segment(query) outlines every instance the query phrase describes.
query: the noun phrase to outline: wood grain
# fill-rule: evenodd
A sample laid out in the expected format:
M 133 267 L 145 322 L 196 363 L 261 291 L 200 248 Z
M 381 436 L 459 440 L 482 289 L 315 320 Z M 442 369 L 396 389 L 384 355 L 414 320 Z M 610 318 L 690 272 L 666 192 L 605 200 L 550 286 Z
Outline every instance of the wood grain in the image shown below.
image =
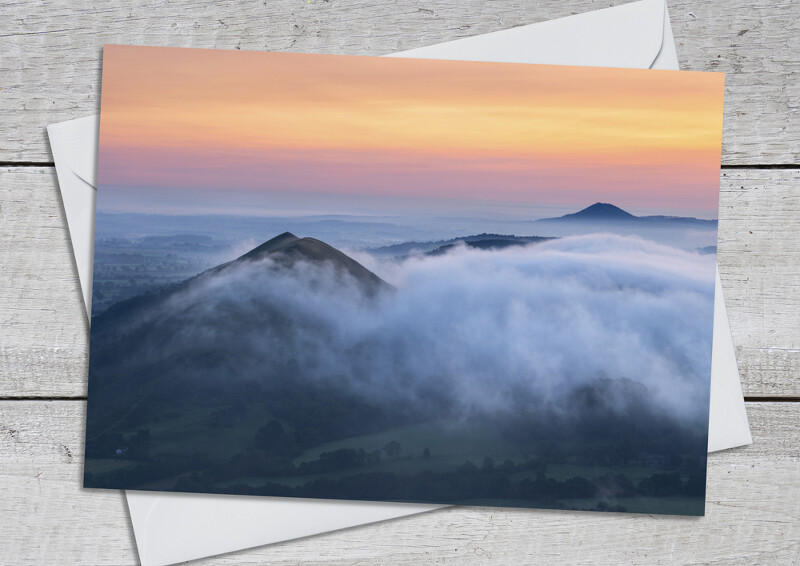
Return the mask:
M 0 336 L 0 396 L 84 396 L 86 389 L 87 326 L 67 228 L 53 168 L 0 168 L 0 209 L 2 216 L 0 247 L 5 253 L 0 269 Z M 728 170 L 722 176 L 719 261 L 731 326 L 745 394 L 756 396 L 800 396 L 800 315 L 800 282 L 797 277 L 800 260 L 795 219 L 800 218 L 800 170 Z
M 0 386 L 0 396 L 66 396 L 85 395 L 86 388 L 88 327 L 66 222 L 54 168 L 36 168 L 0 169 L 0 249 L 2 253 L 0 264 Z
M 718 259 L 730 324 L 745 395 L 756 396 L 800 396 L 800 253 L 798 223 L 800 216 L 800 170 L 724 170 L 721 181 Z
M 751 447 L 714 454 L 709 458 L 706 518 L 690 518 L 467 507 L 456 508 L 261 548 L 197 562 L 201 564 L 408 564 L 431 563 L 477 564 L 498 563 L 595 564 L 599 563 L 696 564 L 788 564 L 800 562 L 800 508 L 793 497 L 800 489 L 800 403 L 752 403 L 748 407 L 755 441 Z M 0 517 L 14 517 L 0 522 L 0 558 L 13 555 L 15 564 L 136 564 L 136 553 L 121 492 L 80 489 L 83 452 L 84 401 L 7 401 L 0 404 Z
M 242 0 L 234 3 L 209 0 L 111 0 L 101 3 L 21 1 L 0 3 L 0 166 L 0 200 L 0 398 L 0 429 L 0 564 L 137 564 L 135 546 L 121 492 L 80 489 L 85 402 L 20 400 L 29 397 L 84 397 L 86 391 L 87 325 L 54 169 L 36 165 L 51 162 L 45 125 L 98 112 L 101 45 L 112 43 L 378 55 L 621 4 L 629 0 L 595 0 L 483 2 L 479 0 L 403 0 L 369 3 L 359 0 Z M 800 564 L 800 403 L 747 403 L 755 443 L 750 447 L 710 455 L 706 517 L 701 519 L 480 508 L 456 508 L 203 560 L 197 564 L 517 564 L 680 564 Z M 720 204 L 719 263 L 745 395 L 796 400 L 800 393 L 800 161 L 800 3 L 792 0 L 668 0 L 680 63 L 683 69 L 727 72 L 722 163 L 747 168 L 723 170 Z M 771 163 L 794 168 L 758 168 Z
M 51 160 L 44 129 L 47 124 L 98 112 L 101 46 L 107 43 L 377 55 L 508 28 L 619 4 L 628 0 L 571 0 L 564 2 L 413 0 L 368 3 L 361 0 L 250 0 L 227 3 L 208 0 L 169 1 L 113 0 L 94 5 L 69 1 L 3 3 L 0 38 L 0 123 L 3 129 L 0 162 L 47 162 Z M 723 158 L 725 164 L 799 163 L 800 131 L 800 59 L 800 3 L 789 0 L 697 0 L 668 2 L 681 66 L 687 70 L 727 72 Z

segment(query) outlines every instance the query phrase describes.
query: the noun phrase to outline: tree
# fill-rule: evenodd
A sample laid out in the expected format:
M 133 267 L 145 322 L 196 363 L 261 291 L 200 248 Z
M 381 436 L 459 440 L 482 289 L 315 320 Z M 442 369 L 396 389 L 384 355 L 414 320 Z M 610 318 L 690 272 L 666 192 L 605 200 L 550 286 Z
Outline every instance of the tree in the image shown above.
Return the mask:
M 429 458 L 430 456 L 430 449 L 427 447 L 425 447 L 422 454 L 423 458 Z
M 650 495 L 658 497 L 666 497 L 678 495 L 682 492 L 683 486 L 679 472 L 672 472 L 670 473 L 656 473 L 644 479 L 638 484 L 638 491 L 644 495 Z
M 498 468 L 502 473 L 510 474 L 516 471 L 516 466 L 514 462 L 510 459 L 506 459 Z
M 394 440 L 392 440 L 384 446 L 384 450 L 388 458 L 394 457 L 400 454 L 402 450 L 401 444 Z
M 150 429 L 140 429 L 129 439 L 128 443 L 129 453 L 131 457 L 140 458 L 145 458 L 148 456 L 151 442 Z
M 268 454 L 278 456 L 291 457 L 296 456 L 302 453 L 302 447 L 287 433 L 282 424 L 278 421 L 273 419 L 268 422 L 262 427 L 258 431 L 255 436 L 255 440 L 256 446 Z

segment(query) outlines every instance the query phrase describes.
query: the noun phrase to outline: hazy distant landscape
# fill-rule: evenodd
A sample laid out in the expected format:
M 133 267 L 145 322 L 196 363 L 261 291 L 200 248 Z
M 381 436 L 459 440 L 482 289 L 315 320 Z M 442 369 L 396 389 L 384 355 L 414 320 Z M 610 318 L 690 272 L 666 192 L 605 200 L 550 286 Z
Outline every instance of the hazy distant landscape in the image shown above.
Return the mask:
M 98 240 L 92 332 L 90 396 L 87 430 L 86 486 L 97 487 L 294 496 L 698 514 L 703 512 L 713 290 L 714 254 L 701 251 L 716 233 L 716 221 L 668 217 L 636 217 L 599 202 L 574 216 L 530 221 L 522 233 L 474 231 L 451 237 L 448 226 L 430 237 L 420 228 L 405 239 L 360 237 L 356 221 L 337 221 L 340 237 L 327 219 L 323 223 L 333 242 L 361 240 L 362 244 L 338 248 L 321 239 L 285 232 L 254 242 L 268 221 L 252 219 L 236 223 L 230 233 L 207 221 L 205 234 L 151 234 Z M 401 229 L 391 222 L 382 234 Z
M 717 220 L 662 216 L 636 217 L 616 207 L 599 203 L 576 214 L 553 218 L 529 219 L 498 217 L 493 219 L 462 217 L 340 216 L 268 217 L 192 216 L 98 213 L 92 310 L 94 316 L 117 302 L 182 281 L 216 265 L 235 258 L 275 235 L 286 231 L 310 235 L 361 258 L 365 253 L 374 258 L 398 258 L 416 253 L 425 253 L 462 242 L 469 246 L 488 248 L 537 241 L 560 236 L 603 232 L 634 235 L 683 249 L 715 253 Z

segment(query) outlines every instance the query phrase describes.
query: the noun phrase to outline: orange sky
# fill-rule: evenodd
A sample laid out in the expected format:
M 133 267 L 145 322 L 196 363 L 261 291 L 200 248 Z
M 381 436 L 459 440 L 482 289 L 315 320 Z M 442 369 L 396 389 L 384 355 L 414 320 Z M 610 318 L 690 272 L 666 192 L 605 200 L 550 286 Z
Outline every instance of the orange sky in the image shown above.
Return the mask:
M 704 210 L 716 217 L 722 124 L 723 74 L 440 61 L 429 60 L 165 48 L 106 46 L 104 51 L 100 145 L 100 183 L 133 193 L 138 189 L 158 189 L 191 199 L 193 190 L 202 189 L 203 202 L 213 209 L 215 198 L 230 198 L 229 193 L 288 191 L 322 195 L 325 202 L 339 195 L 392 196 L 423 200 L 427 197 L 505 202 L 587 204 L 600 200 L 639 209 Z

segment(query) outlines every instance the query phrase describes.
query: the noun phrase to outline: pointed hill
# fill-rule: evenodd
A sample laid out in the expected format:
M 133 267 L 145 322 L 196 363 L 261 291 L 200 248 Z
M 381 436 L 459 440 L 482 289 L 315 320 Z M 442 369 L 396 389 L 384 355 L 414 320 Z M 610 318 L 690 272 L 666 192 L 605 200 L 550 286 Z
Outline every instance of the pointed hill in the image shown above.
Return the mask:
M 598 202 L 582 210 L 575 213 L 567 214 L 556 219 L 587 220 L 611 220 L 615 221 L 626 220 L 632 220 L 637 217 L 616 206 L 611 204 Z
M 382 288 L 390 288 L 391 286 L 359 263 L 342 252 L 324 242 L 310 237 L 300 238 L 289 232 L 285 232 L 251 250 L 237 259 L 220 267 L 268 258 L 287 268 L 291 268 L 300 261 L 316 265 L 328 264 L 335 269 L 344 271 L 353 277 L 369 295 L 374 294 Z
M 209 437 L 220 431 L 223 418 L 238 401 L 250 401 L 255 394 L 275 412 L 288 407 L 285 421 L 300 404 L 304 415 L 327 409 L 327 401 L 342 407 L 341 422 L 353 423 L 353 434 L 361 433 L 356 421 L 363 416 L 352 397 L 339 401 L 336 392 L 325 391 L 319 404 L 315 400 L 320 390 L 311 375 L 299 371 L 304 359 L 322 375 L 337 371 L 318 356 L 319 344 L 335 344 L 339 326 L 330 322 L 337 319 L 346 321 L 359 311 L 381 304 L 376 299 L 394 288 L 349 256 L 321 241 L 283 233 L 229 262 L 224 263 L 178 284 L 119 302 L 91 320 L 90 378 L 93 401 L 87 412 L 88 442 L 97 444 L 107 431 L 150 425 L 152 415 L 168 420 L 191 406 L 192 425 Z M 213 416 L 206 412 L 213 406 Z
M 180 283 L 122 301 L 92 318 L 90 359 L 91 387 L 94 401 L 87 417 L 101 428 L 122 420 L 134 422 L 141 416 L 131 408 L 146 397 L 153 406 L 169 399 L 173 392 L 198 387 L 238 387 L 249 379 L 274 389 L 283 387 L 295 377 L 293 358 L 311 355 L 302 346 L 304 336 L 320 337 L 324 341 L 333 339 L 324 319 L 304 304 L 306 293 L 318 293 L 308 300 L 336 312 L 343 320 L 352 315 L 354 306 L 365 306 L 363 299 L 373 299 L 394 288 L 349 256 L 321 241 L 285 233 L 258 246 L 238 258 L 210 269 Z M 271 344 L 270 349 L 262 351 L 263 344 Z
M 331 267 L 334 273 L 347 273 L 367 296 L 372 297 L 381 291 L 394 289 L 392 285 L 386 282 L 356 261 L 337 249 L 319 240 L 312 238 L 299 238 L 288 231 L 265 242 L 236 259 L 211 268 L 178 284 L 170 286 L 156 292 L 149 292 L 115 304 L 92 319 L 93 327 L 98 323 L 102 326 L 112 321 L 116 324 L 141 312 L 150 311 L 174 295 L 220 277 L 231 268 L 268 259 L 273 262 L 269 265 L 274 268 L 293 270 L 298 262 L 324 269 Z

